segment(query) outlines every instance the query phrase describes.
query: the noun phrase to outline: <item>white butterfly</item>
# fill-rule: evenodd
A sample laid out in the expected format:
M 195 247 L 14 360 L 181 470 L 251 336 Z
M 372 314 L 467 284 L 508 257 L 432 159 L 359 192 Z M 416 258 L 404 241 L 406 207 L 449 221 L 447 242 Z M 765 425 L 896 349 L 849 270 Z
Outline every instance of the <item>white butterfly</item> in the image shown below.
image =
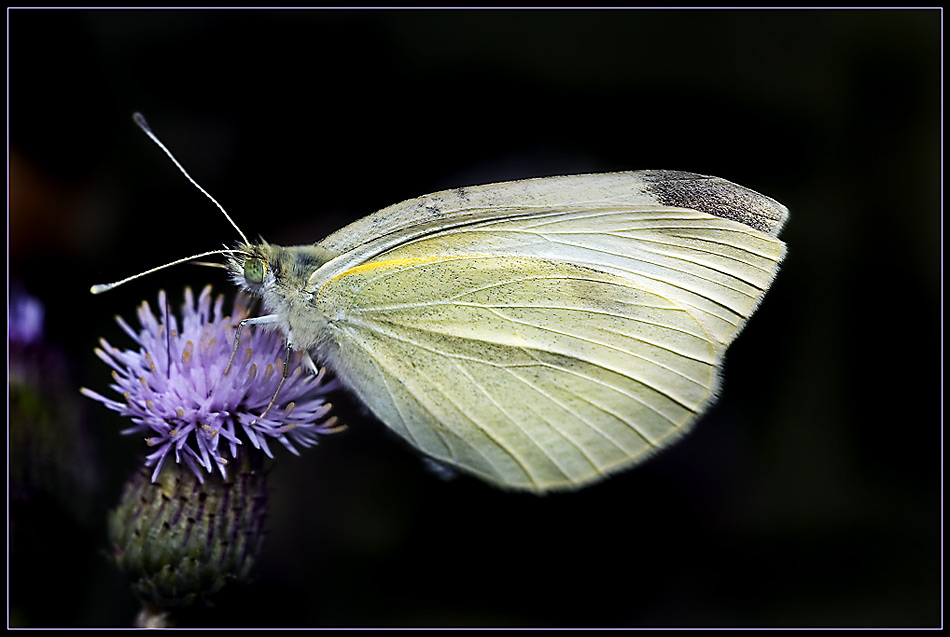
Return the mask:
M 776 236 L 788 213 L 775 201 L 721 179 L 664 170 L 544 178 L 450 190 L 397 204 L 356 222 L 312 246 L 243 245 L 231 264 L 236 282 L 261 297 L 271 314 L 256 321 L 276 323 L 294 348 L 309 351 L 330 368 L 384 423 L 424 453 L 499 485 L 537 491 L 581 486 L 642 460 L 680 435 L 714 401 L 723 354 L 767 291 L 786 249 Z
M 243 241 L 229 257 L 233 277 L 243 288 L 262 297 L 268 315 L 247 321 L 279 328 L 292 348 L 305 351 L 330 368 L 386 425 L 423 453 L 500 486 L 539 492 L 583 486 L 638 463 L 682 434 L 715 399 L 724 354 L 767 291 L 787 250 L 777 236 L 789 211 L 772 199 L 719 178 L 673 171 L 643 171 L 552 177 L 453 189 L 399 203 L 355 222 L 315 244 L 289 247 Z

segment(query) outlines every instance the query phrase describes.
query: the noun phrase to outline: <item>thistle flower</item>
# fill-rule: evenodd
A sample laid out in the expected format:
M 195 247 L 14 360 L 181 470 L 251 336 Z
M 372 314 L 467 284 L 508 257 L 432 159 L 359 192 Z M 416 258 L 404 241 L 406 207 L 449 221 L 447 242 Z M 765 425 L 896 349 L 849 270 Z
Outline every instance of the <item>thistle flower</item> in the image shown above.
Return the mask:
M 249 329 L 243 330 L 239 349 L 228 371 L 237 324 L 248 316 L 247 297 L 239 294 L 231 316 L 223 315 L 223 297 L 219 295 L 212 306 L 211 287 L 204 287 L 196 302 L 192 291 L 186 288 L 180 330 L 177 316 L 168 313 L 165 292 L 158 294 L 159 320 L 144 301 L 137 312 L 141 328 L 137 333 L 120 317 L 115 317 L 119 325 L 138 345 L 138 350 L 120 350 L 103 340 L 96 354 L 114 370 L 112 388 L 124 397 L 124 402 L 112 400 L 84 387 L 81 393 L 132 419 L 133 425 L 121 433 L 144 435 L 147 446 L 154 449 L 146 458 L 145 467 L 154 467 L 150 480 L 155 482 L 167 457 L 173 454 L 176 462 L 187 466 L 200 481 L 217 466 L 226 479 L 227 455 L 235 459 L 246 442 L 273 458 L 268 441 L 274 438 L 293 453 L 316 444 L 319 435 L 339 431 L 334 418 L 324 420 L 331 405 L 323 400 L 326 392 L 336 387 L 336 382 L 323 383 L 323 372 L 316 376 L 305 372 L 296 353 L 291 358 L 292 371 L 280 388 L 276 403 L 267 411 L 283 376 L 284 345 L 279 332 Z

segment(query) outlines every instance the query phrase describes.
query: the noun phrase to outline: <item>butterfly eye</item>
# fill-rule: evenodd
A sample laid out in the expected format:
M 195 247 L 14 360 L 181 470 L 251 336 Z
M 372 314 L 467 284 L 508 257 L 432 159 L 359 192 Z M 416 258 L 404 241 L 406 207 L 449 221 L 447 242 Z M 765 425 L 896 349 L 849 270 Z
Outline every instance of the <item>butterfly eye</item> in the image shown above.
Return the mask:
M 254 285 L 262 285 L 266 268 L 265 262 L 261 259 L 257 258 L 248 258 L 244 264 L 244 277 L 247 282 Z

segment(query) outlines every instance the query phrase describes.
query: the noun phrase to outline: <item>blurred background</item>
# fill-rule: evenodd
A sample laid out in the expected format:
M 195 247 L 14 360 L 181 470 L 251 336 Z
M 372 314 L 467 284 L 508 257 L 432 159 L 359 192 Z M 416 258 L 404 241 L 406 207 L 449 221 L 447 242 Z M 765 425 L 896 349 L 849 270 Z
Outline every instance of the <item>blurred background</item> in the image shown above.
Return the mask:
M 108 394 L 109 370 L 91 353 L 101 337 L 132 347 L 113 322 L 162 289 L 178 300 L 185 285 L 233 291 L 222 271 L 183 265 L 93 298 L 87 288 L 237 240 L 226 220 L 131 122 L 138 109 L 199 183 L 220 201 L 248 236 L 280 244 L 312 243 L 348 222 L 397 201 L 450 187 L 555 174 L 660 168 L 715 174 L 776 198 L 790 208 L 789 256 L 772 289 L 727 358 L 721 399 L 682 441 L 633 470 L 578 492 L 541 497 L 503 492 L 466 477 L 445 481 L 344 395 L 333 399 L 349 430 L 296 457 L 280 452 L 272 478 L 268 536 L 253 584 L 178 618 L 181 626 L 531 626 L 560 627 L 939 626 L 942 578 L 941 15 L 940 10 L 789 11 L 532 10 L 278 11 L 161 10 L 9 11 L 9 278 L 11 291 L 36 296 L 45 307 L 45 344 L 54 362 L 40 365 L 58 410 L 47 447 L 11 439 L 8 544 L 9 624 L 16 626 L 129 626 L 140 605 L 106 559 L 105 517 L 145 451 L 140 439 L 120 436 L 124 420 L 77 393 L 80 385 Z

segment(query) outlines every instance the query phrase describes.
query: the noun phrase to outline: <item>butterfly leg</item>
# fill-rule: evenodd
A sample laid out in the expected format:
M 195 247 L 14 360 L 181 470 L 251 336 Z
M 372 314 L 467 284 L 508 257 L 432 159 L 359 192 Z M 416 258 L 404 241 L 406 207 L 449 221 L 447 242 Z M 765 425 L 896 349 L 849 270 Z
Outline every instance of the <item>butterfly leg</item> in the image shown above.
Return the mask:
M 265 409 L 255 420 L 252 425 L 257 423 L 267 415 L 275 403 L 278 395 L 289 375 L 290 364 L 290 360 L 293 350 L 291 341 L 288 338 L 287 345 L 285 363 L 283 366 L 283 372 L 278 385 L 273 395 Z
M 242 331 L 245 325 L 251 325 L 272 324 L 279 321 L 278 315 L 271 315 L 262 316 L 242 320 L 237 327 L 235 336 L 233 349 L 223 375 L 227 376 L 230 370 L 239 347 L 240 337 Z
M 233 349 L 224 373 L 225 377 L 229 372 L 239 348 L 240 338 L 241 333 L 245 325 L 263 325 L 277 323 L 279 320 L 279 316 L 273 314 L 241 320 L 236 329 Z M 290 359 L 292 352 L 292 339 L 288 334 L 287 345 L 287 354 L 283 368 L 281 379 L 275 392 L 264 411 L 255 420 L 252 425 L 258 422 L 267 415 L 276 401 L 279 392 L 289 375 Z
M 261 415 L 254 421 L 256 422 L 265 417 L 274 404 L 281 388 L 289 376 L 290 365 L 290 361 L 294 348 L 294 341 L 292 333 L 288 331 L 286 345 L 287 349 L 284 367 L 281 379 L 277 388 L 269 403 Z M 317 377 L 317 383 L 321 380 L 325 372 L 325 369 L 318 369 L 307 350 L 301 350 L 304 365 Z M 270 317 L 260 317 L 264 319 Z

